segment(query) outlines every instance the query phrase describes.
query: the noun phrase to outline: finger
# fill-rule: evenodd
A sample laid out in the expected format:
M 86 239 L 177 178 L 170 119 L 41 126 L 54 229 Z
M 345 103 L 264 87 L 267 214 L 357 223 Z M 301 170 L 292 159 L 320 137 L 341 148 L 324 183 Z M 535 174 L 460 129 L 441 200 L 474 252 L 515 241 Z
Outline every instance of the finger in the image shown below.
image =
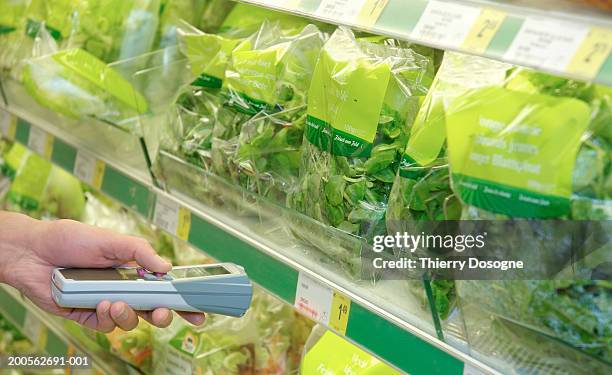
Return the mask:
M 203 324 L 205 320 L 205 315 L 202 313 L 189 312 L 185 312 L 177 311 L 178 314 L 185 320 L 194 325 L 199 326 Z
M 160 328 L 164 328 L 168 327 L 171 323 L 173 319 L 172 313 L 169 309 L 163 308 L 159 308 L 152 311 L 138 311 L 137 314 L 151 324 L 155 326 Z
M 97 326 L 94 328 L 103 333 L 108 333 L 115 329 L 116 325 L 112 318 L 110 313 L 111 305 L 110 301 L 102 301 L 97 305 L 96 309 L 97 321 Z
M 154 272 L 168 272 L 172 266 L 162 258 L 157 255 L 149 243 L 141 238 L 119 234 L 112 231 L 87 225 L 72 220 L 57 220 L 47 224 L 43 233 L 38 241 L 39 255 L 51 263 L 67 267 L 86 267 L 99 268 L 117 266 L 134 259 L 142 266 Z
M 123 264 L 127 261 L 135 260 L 137 264 L 153 272 L 160 272 L 164 273 L 168 272 L 172 269 L 172 265 L 158 255 L 148 242 L 141 238 L 125 236 L 118 236 L 117 240 L 102 250 L 104 257 L 117 259 L 118 265 Z
M 122 302 L 116 302 L 111 305 L 110 310 L 110 316 L 117 326 L 126 331 L 129 331 L 137 327 L 138 323 L 138 317 L 134 310 L 127 305 L 126 303 Z

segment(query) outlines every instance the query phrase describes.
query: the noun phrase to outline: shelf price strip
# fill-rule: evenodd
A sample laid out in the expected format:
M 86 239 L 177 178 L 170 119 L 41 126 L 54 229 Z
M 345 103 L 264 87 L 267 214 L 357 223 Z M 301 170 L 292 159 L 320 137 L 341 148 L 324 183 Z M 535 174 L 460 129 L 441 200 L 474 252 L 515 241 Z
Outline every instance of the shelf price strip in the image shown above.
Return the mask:
M 191 212 L 186 208 L 180 205 L 174 201 L 162 195 L 157 195 L 153 219 L 153 223 L 167 232 L 183 240 L 188 240 L 191 224 Z
M 382 13 L 389 0 L 322 0 L 314 14 L 323 18 L 335 20 L 342 23 L 353 23 L 363 27 L 372 27 L 376 22 Z
M 559 72 L 564 72 L 589 33 L 589 29 L 586 25 L 536 17 L 527 17 L 504 56 L 506 60 L 518 64 L 545 68 Z
M 77 178 L 96 189 L 96 190 L 100 190 L 101 188 L 105 170 L 105 163 L 87 152 L 79 150 L 76 156 L 73 173 Z
M 17 118 L 8 112 L 0 109 L 0 134 L 4 136 L 10 140 L 14 140 L 16 132 Z
M 310 318 L 322 324 L 326 325 L 340 333 L 345 335 L 348 322 L 348 318 L 350 313 L 351 301 L 348 297 L 341 293 L 334 291 L 311 277 L 303 273 L 299 273 L 294 307 Z
M 466 39 L 481 14 L 481 9 L 476 7 L 434 0 L 428 2 L 428 4 L 412 32 L 410 37 L 423 42 L 446 47 L 455 48 L 461 46 Z
M 29 148 L 43 157 L 47 160 L 50 160 L 53 149 L 53 141 L 54 139 L 52 135 L 37 127 L 31 125 L 29 135 L 27 146 Z

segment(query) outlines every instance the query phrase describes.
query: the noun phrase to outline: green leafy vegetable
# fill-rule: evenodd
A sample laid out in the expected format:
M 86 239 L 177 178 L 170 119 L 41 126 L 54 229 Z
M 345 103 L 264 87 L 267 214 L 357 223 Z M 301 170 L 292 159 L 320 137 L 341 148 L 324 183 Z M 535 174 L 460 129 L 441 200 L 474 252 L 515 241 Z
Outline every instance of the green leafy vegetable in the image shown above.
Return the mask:
M 387 43 L 379 44 L 356 40 L 348 29 L 339 29 L 326 44 L 319 60 L 309 94 L 307 129 L 303 147 L 299 181 L 288 196 L 288 206 L 316 220 L 344 231 L 350 236 L 356 236 L 354 240 L 347 239 L 340 233 L 331 236 L 340 238 L 327 241 L 330 235 L 326 229 L 304 220 L 297 221 L 293 231 L 299 238 L 306 239 L 336 262 L 340 262 L 349 273 L 354 274 L 358 270 L 361 245 L 359 238 L 370 240 L 374 235 L 384 233 L 384 221 L 387 203 L 394 177 L 407 142 L 409 130 L 417 113 L 421 96 L 426 94 L 433 77 L 433 61 L 431 56 L 423 56 L 410 49 L 400 48 Z M 352 128 L 360 128 L 350 135 L 347 126 L 342 131 L 337 129 L 350 121 Z M 360 98 L 367 98 L 369 103 L 361 105 Z M 352 143 L 338 142 L 337 139 L 350 139 Z
M 251 192 L 260 194 L 284 205 L 286 192 L 297 177 L 299 164 L 299 149 L 302 143 L 305 120 L 305 110 L 306 94 L 318 55 L 325 38 L 315 26 L 309 25 L 296 36 L 283 37 L 277 26 L 264 24 L 256 38 L 257 44 L 250 46 L 250 41 L 237 47 L 232 54 L 232 61 L 227 72 L 227 85 L 223 90 L 226 100 L 224 107 L 219 111 L 213 135 L 213 163 L 215 172 L 241 185 Z

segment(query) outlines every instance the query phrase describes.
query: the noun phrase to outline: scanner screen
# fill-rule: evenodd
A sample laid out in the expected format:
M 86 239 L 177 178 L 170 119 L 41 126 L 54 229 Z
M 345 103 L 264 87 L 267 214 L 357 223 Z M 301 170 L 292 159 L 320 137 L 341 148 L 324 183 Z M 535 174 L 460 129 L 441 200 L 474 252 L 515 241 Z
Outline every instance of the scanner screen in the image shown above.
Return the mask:
M 177 279 L 199 277 L 208 276 L 225 275 L 230 273 L 225 267 L 219 266 L 213 266 L 209 267 L 195 267 L 179 269 L 174 269 L 168 274 Z

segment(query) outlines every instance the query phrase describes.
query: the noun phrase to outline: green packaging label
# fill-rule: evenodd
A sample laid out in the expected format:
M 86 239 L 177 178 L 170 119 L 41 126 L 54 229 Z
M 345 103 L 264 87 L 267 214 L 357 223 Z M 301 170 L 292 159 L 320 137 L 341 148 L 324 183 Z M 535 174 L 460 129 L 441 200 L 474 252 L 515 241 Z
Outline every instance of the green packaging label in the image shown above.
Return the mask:
M 50 163 L 39 156 L 35 154 L 30 154 L 20 172 L 16 177 L 8 194 L 10 200 L 24 209 L 29 210 L 37 209 L 42 201 L 52 167 Z
M 416 179 L 422 176 L 426 169 L 422 167 L 429 165 L 439 157 L 446 139 L 445 120 L 445 113 L 442 100 L 432 95 L 425 100 L 425 102 L 418 114 L 412 129 L 410 138 L 405 152 L 400 165 L 400 176 L 407 178 Z
M 0 24 L 0 35 L 3 34 L 7 34 L 12 32 L 16 30 L 16 28 L 12 26 L 6 25 L 4 25 Z
M 138 92 L 134 88 L 130 83 L 116 71 L 97 58 L 86 51 L 78 48 L 58 52 L 52 55 L 52 58 L 66 69 L 65 75 L 69 78 L 71 73 L 73 73 L 86 80 L 128 106 L 134 109 L 140 113 L 144 113 L 148 112 L 148 105 L 146 99 Z
M 206 87 L 216 89 L 221 88 L 225 77 L 225 72 L 233 51 L 240 41 L 239 39 L 231 39 L 216 35 L 208 34 L 189 34 L 181 37 L 181 41 L 183 45 L 183 51 L 190 61 L 192 74 L 199 77 L 193 83 L 194 86 Z
M 330 331 L 326 331 L 320 339 L 308 352 L 304 357 L 301 368 L 301 373 L 306 374 L 320 374 L 333 375 L 350 374 L 373 375 L 399 375 L 400 373 L 371 355 Z
M 2 173 L 10 179 L 13 180 L 19 172 L 24 163 L 29 157 L 30 151 L 20 143 L 15 142 L 9 151 L 4 158 L 4 162 L 1 167 L 2 169 Z
M 228 70 L 226 74 L 227 86 L 231 98 L 230 105 L 240 111 L 251 114 L 255 114 L 263 110 L 269 109 L 273 108 L 276 101 L 276 84 L 278 76 L 278 65 L 283 54 L 284 45 L 277 46 L 262 50 L 252 50 L 249 42 L 239 46 L 232 54 L 232 68 Z
M 366 157 L 370 155 L 378 127 L 379 119 L 391 74 L 390 68 L 386 63 L 376 64 L 370 63 L 365 56 L 357 51 L 344 51 L 345 47 L 337 44 L 344 39 L 340 38 L 336 43 L 330 39 L 321 55 L 314 72 L 308 96 L 309 101 L 306 134 L 307 139 L 313 144 L 336 155 L 345 156 Z
M 451 102 L 446 113 L 449 158 L 452 170 L 453 187 L 465 203 L 490 211 L 515 217 L 538 218 L 547 218 L 563 216 L 568 213 L 572 188 L 572 176 L 581 138 L 588 126 L 590 118 L 590 109 L 584 102 L 569 98 L 557 98 L 539 94 L 528 94 L 499 87 L 490 87 L 469 91 Z
M 42 22 L 31 19 L 27 19 L 26 24 L 25 33 L 28 37 L 32 38 L 36 38 L 39 32 L 42 25 Z M 59 41 L 62 39 L 61 32 L 57 29 L 45 24 L 46 29 L 54 40 Z

